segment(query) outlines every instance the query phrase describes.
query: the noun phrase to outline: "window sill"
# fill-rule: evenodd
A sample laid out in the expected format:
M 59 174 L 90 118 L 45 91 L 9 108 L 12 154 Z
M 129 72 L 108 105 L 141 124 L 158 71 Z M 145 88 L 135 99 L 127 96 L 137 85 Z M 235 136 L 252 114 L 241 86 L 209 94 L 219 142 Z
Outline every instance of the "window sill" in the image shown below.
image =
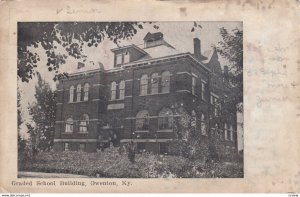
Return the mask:
M 68 104 L 72 104 L 81 103 L 88 102 L 89 100 L 85 101 L 80 101 L 72 102 L 68 102 Z
M 72 132 L 63 132 L 60 134 L 68 134 L 66 135 L 71 134 L 75 134 Z
M 88 134 L 88 132 L 78 132 L 78 134 Z
M 171 92 L 161 92 L 161 93 L 147 94 L 141 94 L 138 96 L 148 96 L 157 95 L 168 94 Z
M 135 131 L 135 133 L 148 133 L 150 131 L 148 130 L 139 130 Z
M 123 97 L 122 99 L 118 99 L 110 100 L 112 99 L 108 100 L 111 102 L 112 101 L 123 101 L 124 99 Z
M 171 129 L 162 129 L 164 130 L 158 130 L 157 132 L 165 133 L 169 133 L 174 131 Z

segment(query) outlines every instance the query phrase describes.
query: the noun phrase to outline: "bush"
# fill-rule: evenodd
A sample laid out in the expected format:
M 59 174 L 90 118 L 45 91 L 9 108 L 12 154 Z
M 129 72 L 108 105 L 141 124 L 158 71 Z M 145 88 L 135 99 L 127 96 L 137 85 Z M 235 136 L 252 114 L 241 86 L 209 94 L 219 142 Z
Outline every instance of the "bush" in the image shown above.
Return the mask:
M 101 152 L 92 153 L 78 152 L 49 152 L 39 153 L 36 158 L 37 159 L 29 162 L 26 162 L 23 169 L 29 171 L 56 173 L 69 173 L 82 175 L 86 175 L 92 177 L 123 178 L 198 178 L 221 177 L 242 177 L 243 173 L 241 165 L 237 163 L 216 163 L 213 165 L 206 165 L 203 159 L 193 160 L 180 156 L 164 155 L 158 155 L 147 152 L 135 155 L 135 162 L 133 163 L 130 161 L 127 154 L 120 155 L 117 147 L 110 147 Z

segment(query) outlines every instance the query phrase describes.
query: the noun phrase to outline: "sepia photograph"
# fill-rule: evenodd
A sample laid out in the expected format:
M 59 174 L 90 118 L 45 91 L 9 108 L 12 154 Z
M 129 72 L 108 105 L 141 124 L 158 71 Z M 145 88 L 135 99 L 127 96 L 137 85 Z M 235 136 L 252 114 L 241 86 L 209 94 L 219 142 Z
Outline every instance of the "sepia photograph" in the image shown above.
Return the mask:
M 18 178 L 201 178 L 244 178 L 243 58 L 243 22 L 236 21 L 142 22 L 116 21 L 112 22 L 17 22 L 17 64 L 18 166 Z

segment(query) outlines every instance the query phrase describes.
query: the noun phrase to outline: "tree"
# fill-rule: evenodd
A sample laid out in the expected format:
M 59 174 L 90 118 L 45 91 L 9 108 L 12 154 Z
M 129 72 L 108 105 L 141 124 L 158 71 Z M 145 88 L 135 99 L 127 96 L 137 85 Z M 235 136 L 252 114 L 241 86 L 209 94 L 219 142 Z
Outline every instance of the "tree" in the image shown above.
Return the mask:
M 68 55 L 78 59 L 82 59 L 85 63 L 87 56 L 83 52 L 84 46 L 92 47 L 93 46 L 97 47 L 105 37 L 117 44 L 123 39 L 131 38 L 137 33 L 137 29 L 143 29 L 143 23 L 139 22 L 69 22 L 20 22 L 18 25 L 18 41 L 17 45 L 18 55 L 18 75 L 23 82 L 28 82 L 36 73 L 36 69 L 40 58 L 38 54 L 30 51 L 30 47 L 42 47 L 47 55 L 47 67 L 50 72 L 55 72 L 54 80 L 67 76 L 67 73 L 60 73 L 58 69 L 61 65 L 65 64 Z M 60 45 L 65 50 L 62 52 L 57 50 Z M 154 25 L 154 29 L 158 29 L 158 25 Z
M 53 145 L 54 135 L 56 103 L 55 99 L 56 97 L 56 91 L 52 91 L 48 83 L 44 81 L 41 77 L 39 73 L 37 73 L 38 78 L 38 82 L 35 88 L 36 93 L 35 94 L 36 102 L 32 103 L 29 107 L 29 113 L 32 117 L 33 123 L 35 124 L 27 124 L 28 132 L 30 135 L 30 140 L 33 152 L 34 153 L 37 151 L 49 151 Z
M 243 31 L 238 29 L 233 29 L 232 32 L 228 32 L 228 30 L 223 27 L 224 28 L 220 28 L 220 34 L 223 40 L 218 43 L 217 50 L 221 56 L 228 60 L 228 61 L 230 65 L 229 74 L 228 79 L 229 77 L 229 81 L 233 87 L 232 91 L 231 100 L 227 101 L 227 104 L 234 106 L 232 107 L 237 107 L 237 110 L 241 112 L 243 107 L 242 103 L 243 101 Z
M 20 130 L 20 126 L 22 125 L 23 121 L 21 109 L 21 102 L 20 104 L 21 98 L 21 94 L 19 88 L 17 90 L 17 109 L 18 127 L 18 167 L 20 170 L 21 165 L 25 159 L 26 155 L 26 140 L 21 137 Z

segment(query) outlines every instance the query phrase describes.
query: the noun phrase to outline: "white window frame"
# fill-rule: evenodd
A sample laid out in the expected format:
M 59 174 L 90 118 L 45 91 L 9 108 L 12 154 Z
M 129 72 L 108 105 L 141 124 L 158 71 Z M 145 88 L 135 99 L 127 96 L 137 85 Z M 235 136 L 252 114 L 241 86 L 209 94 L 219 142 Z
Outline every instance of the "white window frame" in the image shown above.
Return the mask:
M 123 79 L 119 84 L 119 99 L 124 99 L 125 97 L 125 82 Z
M 157 73 L 153 73 L 151 76 L 151 94 L 158 94 L 159 84 L 159 74 Z
M 230 129 L 230 141 L 233 141 L 233 126 L 231 124 Z
M 72 85 L 69 90 L 69 102 L 72 102 L 70 103 L 74 102 L 74 91 L 75 89 L 73 85 Z
M 173 116 L 173 112 L 168 108 L 164 108 L 159 112 L 158 119 L 158 130 L 173 130 L 173 122 L 174 124 Z M 167 127 L 162 127 L 162 125 L 167 125 Z
M 147 95 L 148 93 L 148 75 L 144 74 L 145 75 L 142 75 L 140 82 L 140 95 Z
M 168 71 L 164 71 L 161 76 L 161 92 L 164 93 L 169 93 L 170 91 L 170 72 Z
M 79 102 L 81 101 L 81 84 L 78 84 L 77 86 L 76 93 L 77 97 L 76 95 L 76 101 Z
M 130 56 L 128 51 L 127 50 L 124 54 L 124 63 L 129 63 L 130 59 Z
M 82 100 L 87 101 L 88 101 L 89 97 L 89 88 L 90 86 L 87 82 L 84 86 L 84 99 Z
M 70 143 L 69 142 L 65 142 L 64 145 L 64 151 L 69 151 L 70 149 Z
M 206 128 L 207 130 L 206 125 L 205 115 L 203 114 L 202 113 L 200 118 L 201 126 L 200 124 L 201 129 L 200 127 L 201 131 L 202 136 L 203 135 L 207 135 L 207 133 Z
M 149 129 L 149 114 L 147 110 L 141 110 L 143 111 L 139 111 L 136 116 L 136 130 L 139 131 L 148 131 Z M 142 124 L 142 128 L 139 127 L 138 124 Z M 148 128 L 143 128 L 146 127 Z
M 224 126 L 225 134 L 225 140 L 228 140 L 228 128 L 226 122 Z
M 111 84 L 111 98 L 109 99 L 113 100 L 116 100 L 117 86 L 117 84 L 114 80 Z
M 216 117 L 219 116 L 221 110 L 221 106 L 220 99 L 216 96 L 211 93 L 210 101 L 214 108 L 213 107 L 214 111 L 214 114 Z
M 123 54 L 121 52 L 120 54 L 116 54 L 116 65 L 118 65 L 122 64 L 122 58 Z
M 68 118 L 66 121 L 65 129 L 65 133 L 73 133 L 74 129 L 73 131 L 74 127 L 73 124 L 74 126 L 74 122 L 72 118 Z
M 88 129 L 89 117 L 87 114 L 84 114 L 81 119 L 79 125 L 79 133 L 88 133 Z
M 202 81 L 201 82 L 201 99 L 205 101 L 207 100 L 205 98 L 206 94 L 206 90 L 207 92 L 206 87 L 206 82 Z
M 195 95 L 196 83 L 196 77 L 192 76 L 192 94 Z

